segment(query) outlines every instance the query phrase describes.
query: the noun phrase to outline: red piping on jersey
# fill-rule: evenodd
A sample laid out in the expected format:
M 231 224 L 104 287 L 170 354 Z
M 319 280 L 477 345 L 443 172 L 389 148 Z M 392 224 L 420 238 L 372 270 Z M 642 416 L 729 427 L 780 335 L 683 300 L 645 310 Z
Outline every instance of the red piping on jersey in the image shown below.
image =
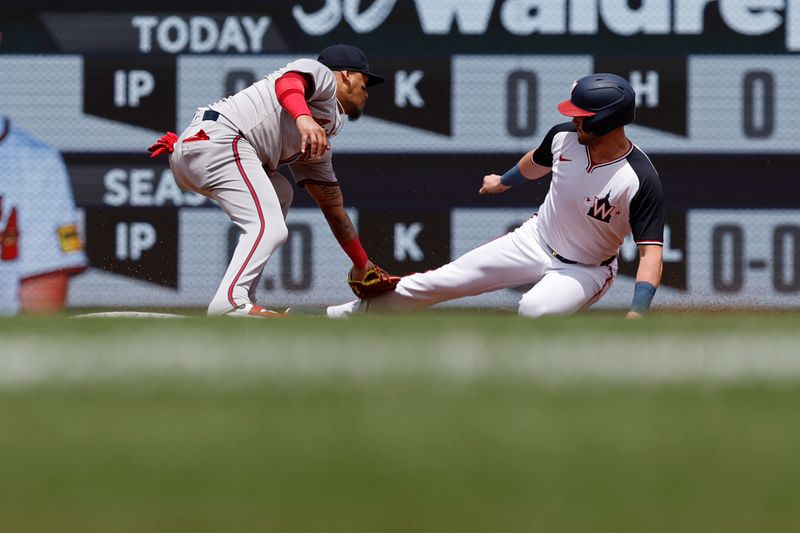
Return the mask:
M 607 265 L 608 272 L 608 276 L 606 280 L 600 289 L 588 300 L 586 304 L 579 309 L 580 312 L 586 309 L 596 302 L 599 297 L 601 296 L 613 279 L 614 275 L 612 267 Z
M 238 307 L 233 298 L 233 290 L 248 263 L 259 245 L 265 229 L 265 221 L 260 204 L 255 191 L 241 163 L 238 147 L 238 143 L 242 136 L 237 134 L 232 143 L 234 157 L 237 167 L 249 190 L 256 206 L 260 224 L 260 230 L 255 242 L 248 255 L 229 287 L 228 294 L 228 300 L 235 310 Z
M 588 146 L 585 146 L 588 163 L 586 170 L 587 173 L 590 173 L 597 168 L 609 165 L 614 164 L 628 157 L 635 147 L 632 142 L 630 147 L 628 151 L 622 156 L 612 161 L 601 163 L 595 165 L 592 160 Z
M 652 241 L 636 241 L 635 244 L 638 245 L 654 245 L 663 246 L 663 242 L 661 241 L 654 241 L 650 240 Z
M 19 248 L 18 246 L 19 232 L 17 224 L 17 212 L 16 207 L 12 207 L 11 211 L 6 222 L 6 227 L 0 230 L 0 260 L 5 261 L 9 261 L 16 260 L 19 256 L 18 252 Z
M 299 151 L 285 159 L 283 159 L 279 160 L 278 167 L 285 164 L 293 162 L 300 158 L 303 154 L 304 153 Z
M 275 87 L 276 95 L 280 105 L 296 119 L 302 115 L 312 115 L 305 100 L 305 93 L 308 87 L 308 83 L 302 74 L 295 72 L 288 72 L 276 80 Z

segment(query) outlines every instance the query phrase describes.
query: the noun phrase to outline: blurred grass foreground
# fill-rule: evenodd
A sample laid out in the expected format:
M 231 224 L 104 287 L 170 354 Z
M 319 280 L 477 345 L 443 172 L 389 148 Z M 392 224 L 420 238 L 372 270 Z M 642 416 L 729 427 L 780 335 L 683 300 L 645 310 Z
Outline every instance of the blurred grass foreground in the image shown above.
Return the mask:
M 604 313 L 535 321 L 500 315 L 432 313 L 400 317 L 362 317 L 342 322 L 302 316 L 279 320 L 89 320 L 18 318 L 0 320 L 0 531 L 5 532 L 432 532 L 751 532 L 800 530 L 800 470 L 796 456 L 800 446 L 800 355 L 795 314 L 655 315 L 635 324 Z

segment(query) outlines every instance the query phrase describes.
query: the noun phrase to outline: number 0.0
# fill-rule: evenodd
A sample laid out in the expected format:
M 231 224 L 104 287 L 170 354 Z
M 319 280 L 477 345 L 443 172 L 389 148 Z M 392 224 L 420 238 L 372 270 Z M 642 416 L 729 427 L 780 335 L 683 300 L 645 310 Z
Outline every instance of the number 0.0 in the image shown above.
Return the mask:
M 743 126 L 745 134 L 751 138 L 766 138 L 773 134 L 775 126 L 775 113 L 774 109 L 775 85 L 773 74 L 767 71 L 751 71 L 744 74 L 743 87 L 744 100 L 742 109 L 743 117 Z
M 714 228 L 712 236 L 712 279 L 714 288 L 721 292 L 731 293 L 740 291 L 743 286 L 744 241 L 742 227 L 734 225 L 719 225 Z M 724 275 L 727 269 L 728 275 Z

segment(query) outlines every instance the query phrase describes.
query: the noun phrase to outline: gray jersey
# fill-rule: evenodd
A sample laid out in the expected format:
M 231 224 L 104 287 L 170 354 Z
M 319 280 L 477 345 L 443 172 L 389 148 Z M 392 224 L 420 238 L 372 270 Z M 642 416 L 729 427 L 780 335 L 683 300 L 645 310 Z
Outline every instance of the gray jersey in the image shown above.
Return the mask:
M 336 80 L 332 71 L 317 61 L 310 59 L 300 59 L 290 63 L 285 67 L 268 75 L 236 94 L 208 106 L 218 112 L 235 125 L 254 148 L 269 175 L 274 174 L 281 165 L 289 164 L 297 182 L 312 181 L 337 182 L 332 166 L 330 149 L 321 159 L 303 162 L 300 150 L 301 139 L 293 117 L 281 107 L 275 92 L 275 81 L 287 72 L 300 72 L 313 82 L 306 95 L 307 103 L 313 117 L 330 138 L 338 133 L 343 123 L 343 111 L 336 99 Z

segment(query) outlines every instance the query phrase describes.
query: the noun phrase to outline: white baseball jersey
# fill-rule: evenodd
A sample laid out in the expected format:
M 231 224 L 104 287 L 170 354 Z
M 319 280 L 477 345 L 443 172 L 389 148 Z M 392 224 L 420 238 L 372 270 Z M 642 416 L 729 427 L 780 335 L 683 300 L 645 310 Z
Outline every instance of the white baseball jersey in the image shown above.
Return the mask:
M 536 164 L 552 168 L 552 182 L 548 193 L 538 213 L 540 234 L 553 251 L 570 260 L 589 265 L 597 265 L 616 255 L 626 236 L 631 232 L 637 244 L 663 244 L 663 231 L 665 216 L 661 183 L 657 173 L 649 159 L 639 148 L 632 144 L 629 152 L 614 161 L 595 165 L 591 160 L 588 147 L 579 143 L 575 126 L 571 122 L 555 126 L 548 133 L 534 154 L 533 160 Z
M 530 317 L 570 314 L 586 308 L 601 298 L 611 287 L 617 272 L 616 255 L 624 239 L 631 230 L 638 244 L 662 244 L 665 215 L 659 177 L 646 155 L 634 145 L 617 160 L 597 165 L 592 163 L 588 148 L 579 143 L 575 127 L 571 122 L 552 127 L 534 154 L 533 161 L 538 165 L 552 168 L 552 180 L 549 191 L 537 214 L 514 231 L 482 245 L 440 268 L 403 277 L 393 291 L 367 301 L 358 300 L 327 308 L 329 317 L 344 317 L 367 311 L 412 311 L 450 300 L 532 283 L 533 287 L 520 297 L 518 314 Z
M 307 181 L 337 182 L 332 166 L 330 149 L 321 160 L 302 161 L 300 152 L 301 138 L 293 117 L 281 107 L 275 92 L 275 81 L 287 72 L 297 72 L 305 75 L 306 79 L 312 82 L 306 93 L 306 100 L 313 117 L 329 137 L 336 135 L 343 125 L 344 113 L 336 99 L 336 80 L 332 71 L 317 61 L 310 59 L 300 59 L 290 63 L 285 67 L 268 75 L 236 94 L 213 104 L 208 107 L 218 112 L 235 125 L 255 150 L 270 176 L 282 165 L 289 164 L 297 184 Z
M 19 294 L 20 283 L 24 279 L 61 271 L 78 272 L 86 269 L 87 263 L 76 224 L 77 216 L 68 175 L 60 154 L 53 148 L 36 139 L 3 118 L 0 124 L 0 314 L 16 314 L 20 309 Z

